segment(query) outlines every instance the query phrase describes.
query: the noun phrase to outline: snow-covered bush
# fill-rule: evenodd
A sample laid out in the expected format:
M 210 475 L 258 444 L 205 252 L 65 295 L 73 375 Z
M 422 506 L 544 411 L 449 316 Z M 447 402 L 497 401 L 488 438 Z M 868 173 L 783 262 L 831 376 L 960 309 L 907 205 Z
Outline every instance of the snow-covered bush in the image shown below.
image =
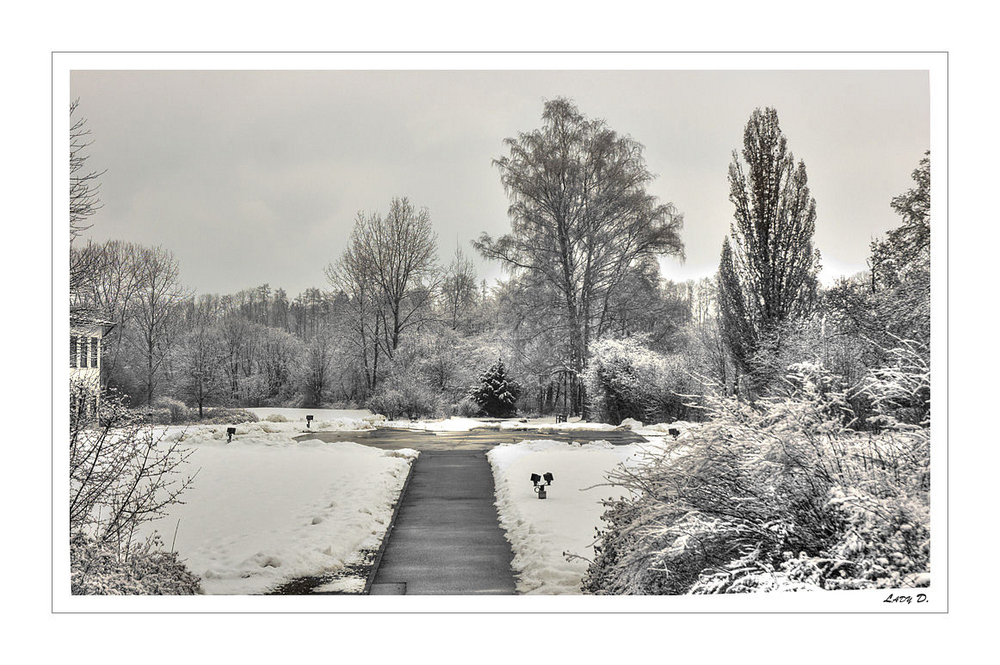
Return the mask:
M 389 420 L 396 420 L 403 412 L 405 398 L 401 391 L 394 389 L 385 389 L 383 385 L 383 389 L 372 394 L 368 399 L 365 405 L 367 409 L 376 414 L 380 414 L 384 416 Z
M 71 541 L 77 549 L 73 562 L 74 588 L 82 589 L 81 593 L 143 593 L 142 589 L 163 588 L 166 582 L 160 581 L 153 586 L 133 584 L 135 578 L 149 575 L 166 580 L 183 567 L 156 550 L 156 542 L 137 547 L 133 540 L 139 526 L 164 515 L 166 507 L 178 502 L 182 492 L 191 485 L 193 479 L 182 475 L 182 466 L 192 452 L 181 447 L 178 437 L 158 436 L 140 414 L 127 408 L 121 398 L 111 393 L 101 395 L 97 410 L 83 410 L 71 422 L 69 442 L 69 516 Z M 129 591 L 99 591 L 105 587 Z M 109 576 L 118 582 L 109 582 L 100 576 Z M 176 578 L 183 587 L 185 577 Z M 95 570 L 98 577 L 90 578 Z
M 193 419 L 192 422 L 200 424 L 238 424 L 256 422 L 260 419 L 252 412 L 245 409 L 227 408 L 217 407 L 204 410 L 204 417 L 201 419 Z
M 183 412 L 172 413 L 169 408 L 156 408 L 142 407 L 135 412 L 146 425 L 232 424 L 238 424 L 248 422 L 256 422 L 258 419 L 256 415 L 249 411 L 237 408 L 215 407 L 203 409 L 203 415 L 199 419 L 197 410 L 185 408 Z
M 431 417 L 439 411 L 439 396 L 433 389 L 418 380 L 410 378 L 397 381 L 386 381 L 369 397 L 365 407 L 374 413 L 383 415 L 390 420 L 396 420 L 401 414 L 410 418 Z
M 155 400 L 152 406 L 154 410 L 166 410 L 169 414 L 170 424 L 176 424 L 184 422 L 188 419 L 188 408 L 183 402 L 169 397 L 160 397 Z
M 457 403 L 453 407 L 453 415 L 461 417 L 473 417 L 478 416 L 481 410 L 479 404 L 469 396 L 465 396 Z
M 200 592 L 199 580 L 179 561 L 176 553 L 163 551 L 160 543 L 154 540 L 134 547 L 126 558 L 121 558 L 115 548 L 110 547 L 82 534 L 71 537 L 70 548 L 71 574 L 71 594 L 78 595 L 191 595 Z
M 279 413 L 272 413 L 264 419 L 269 422 L 280 423 L 288 422 L 288 418 Z
M 617 424 L 628 418 L 648 422 L 661 422 L 698 417 L 688 405 L 692 398 L 684 396 L 692 390 L 690 378 L 686 375 L 677 358 L 665 356 L 646 348 L 635 338 L 601 340 L 591 345 L 589 363 L 583 375 L 583 379 L 594 417 L 603 422 Z
M 842 392 L 831 390 L 830 376 L 816 365 L 793 366 L 786 395 L 759 401 L 756 408 L 728 399 L 709 399 L 713 418 L 686 440 L 668 441 L 663 451 L 648 455 L 641 466 L 612 474 L 611 482 L 629 489 L 631 499 L 607 503 L 606 527 L 596 548 L 597 556 L 584 581 L 584 590 L 593 593 L 630 594 L 732 593 L 783 590 L 898 587 L 924 580 L 929 572 L 929 431 L 925 428 L 886 429 L 878 433 L 860 433 L 848 428 L 850 407 Z
M 930 371 L 928 350 L 918 343 L 898 338 L 899 346 L 885 351 L 888 361 L 884 366 L 868 373 L 851 393 L 853 398 L 863 400 L 866 407 L 866 424 L 876 428 L 895 428 L 927 425 L 930 417 Z
M 519 384 L 510 378 L 508 371 L 500 357 L 496 362 L 480 375 L 479 384 L 469 392 L 469 397 L 479 406 L 482 413 L 491 417 L 506 417 L 513 416 L 516 412 L 516 403 L 521 391 Z

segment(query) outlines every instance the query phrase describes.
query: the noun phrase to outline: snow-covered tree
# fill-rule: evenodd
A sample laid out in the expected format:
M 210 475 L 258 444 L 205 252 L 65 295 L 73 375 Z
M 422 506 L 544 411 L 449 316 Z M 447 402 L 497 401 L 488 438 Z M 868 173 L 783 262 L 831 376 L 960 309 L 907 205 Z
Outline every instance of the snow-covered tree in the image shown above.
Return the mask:
M 542 128 L 504 140 L 510 154 L 494 160 L 510 202 L 511 233 L 495 238 L 483 232 L 474 245 L 485 258 L 500 261 L 504 268 L 545 297 L 544 311 L 549 319 L 548 327 L 558 326 L 564 330 L 559 350 L 571 381 L 572 409 L 575 413 L 585 404 L 579 380 L 586 364 L 588 346 L 608 323 L 608 315 L 632 285 L 630 278 L 655 265 L 658 255 L 684 256 L 680 234 L 683 218 L 670 203 L 663 203 L 646 189 L 656 179 L 645 163 L 642 143 L 612 130 L 603 119 L 588 119 L 569 99 L 559 98 L 545 102 Z
M 470 392 L 470 396 L 475 400 L 485 414 L 492 417 L 504 417 L 513 415 L 516 410 L 515 406 L 521 390 L 519 385 L 509 377 L 507 370 L 501 358 L 480 376 L 479 385 Z

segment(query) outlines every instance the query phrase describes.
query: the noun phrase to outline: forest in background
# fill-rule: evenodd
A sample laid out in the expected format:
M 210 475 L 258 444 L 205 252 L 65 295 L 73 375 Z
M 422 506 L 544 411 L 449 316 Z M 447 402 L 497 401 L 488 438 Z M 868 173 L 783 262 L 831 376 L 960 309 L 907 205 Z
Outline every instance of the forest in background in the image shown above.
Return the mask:
M 400 197 L 356 217 L 348 246 L 341 255 L 328 257 L 327 283 L 294 296 L 266 283 L 231 294 L 197 294 L 183 282 L 181 267 L 168 248 L 142 246 L 118 240 L 84 243 L 82 236 L 99 205 L 96 174 L 84 169 L 88 140 L 83 121 L 73 123 L 71 166 L 77 211 L 71 215 L 71 310 L 115 323 L 103 346 L 103 374 L 107 387 L 128 396 L 132 406 L 169 408 L 178 401 L 199 411 L 212 406 L 370 406 L 414 417 L 482 414 L 482 405 L 469 397 L 482 375 L 500 358 L 510 374 L 513 405 L 520 414 L 567 413 L 617 423 L 628 416 L 647 421 L 700 420 L 705 395 L 736 396 L 749 402 L 784 391 L 786 369 L 797 362 L 815 362 L 829 371 L 832 390 L 856 387 L 873 372 L 897 371 L 901 362 L 930 364 L 929 154 L 916 166 L 913 188 L 888 202 L 900 216 L 900 226 L 872 244 L 868 270 L 823 289 L 817 281 L 821 258 L 811 242 L 817 218 L 803 163 L 791 156 L 774 109 L 757 110 L 747 124 L 741 151 L 734 151 L 729 176 L 735 221 L 722 249 L 716 277 L 676 283 L 661 276 L 658 258 L 683 255 L 681 213 L 645 192 L 654 177 L 644 165 L 642 144 L 585 115 L 565 98 L 546 102 L 540 128 L 505 140 L 509 154 L 493 160 L 510 201 L 511 233 L 497 238 L 481 235 L 473 250 L 505 267 L 506 278 L 491 285 L 481 280 L 465 250 L 441 248 L 428 210 Z M 928 417 L 929 394 L 899 401 L 900 414 L 911 423 Z M 859 388 L 851 392 L 854 408 L 871 410 Z

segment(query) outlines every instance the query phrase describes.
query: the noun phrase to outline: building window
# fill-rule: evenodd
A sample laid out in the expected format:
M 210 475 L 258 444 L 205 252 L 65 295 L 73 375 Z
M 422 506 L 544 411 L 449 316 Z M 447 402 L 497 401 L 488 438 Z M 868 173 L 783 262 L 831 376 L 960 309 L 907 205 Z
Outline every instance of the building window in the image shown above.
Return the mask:
M 87 342 L 88 338 L 80 336 L 79 340 L 80 344 L 80 360 L 79 360 L 81 368 L 88 368 L 88 346 Z
M 90 366 L 94 368 L 99 367 L 99 337 L 90 337 Z
M 70 339 L 70 367 L 75 369 L 78 365 L 78 336 L 72 335 Z

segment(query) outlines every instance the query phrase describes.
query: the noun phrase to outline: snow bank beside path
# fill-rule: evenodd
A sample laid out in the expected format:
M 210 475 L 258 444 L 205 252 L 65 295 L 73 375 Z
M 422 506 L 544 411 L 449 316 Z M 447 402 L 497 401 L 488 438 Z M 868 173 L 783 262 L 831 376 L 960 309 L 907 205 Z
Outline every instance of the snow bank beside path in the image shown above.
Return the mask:
M 183 496 L 184 504 L 171 506 L 165 518 L 145 527 L 144 537 L 156 529 L 169 550 L 177 528 L 175 548 L 192 572 L 200 576 L 205 594 L 249 594 L 265 592 L 290 579 L 332 572 L 357 559 L 359 551 L 379 546 L 391 517 L 391 508 L 398 496 L 417 451 L 409 450 L 384 451 L 350 442 L 325 443 L 314 440 L 296 442 L 290 433 L 266 433 L 253 423 L 237 427 L 237 437 L 227 445 L 224 427 L 171 428 L 165 436 L 179 438 L 193 451 L 184 474 L 198 472 L 193 485 Z
M 581 558 L 567 561 L 564 552 L 592 559 L 594 554 L 592 546 L 605 509 L 600 500 L 622 496 L 620 489 L 604 485 L 605 474 L 623 462 L 634 462 L 636 453 L 649 448 L 650 444 L 614 446 L 604 441 L 585 445 L 544 440 L 501 445 L 489 451 L 487 455 L 493 470 L 500 523 L 514 551 L 513 567 L 518 574 L 518 592 L 536 594 L 579 594 L 581 581 L 589 563 Z M 529 477 L 533 473 L 542 474 L 549 471 L 555 477 L 545 500 L 538 500 Z

